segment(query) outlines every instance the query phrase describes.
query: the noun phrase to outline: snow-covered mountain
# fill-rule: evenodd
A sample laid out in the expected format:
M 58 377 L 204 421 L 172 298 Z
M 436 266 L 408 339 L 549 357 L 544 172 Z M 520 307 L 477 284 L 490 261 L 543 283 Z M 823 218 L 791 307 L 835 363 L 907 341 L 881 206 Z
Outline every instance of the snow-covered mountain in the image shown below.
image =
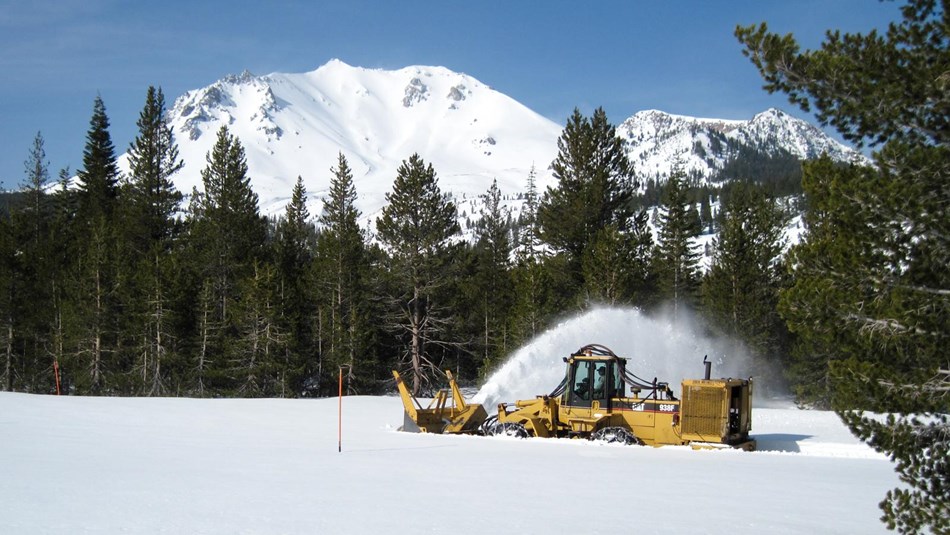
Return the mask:
M 867 163 L 867 159 L 860 153 L 831 138 L 814 125 L 773 108 L 758 114 L 748 121 L 698 118 L 671 114 L 656 110 L 647 110 L 636 113 L 617 127 L 617 135 L 624 139 L 630 158 L 641 177 L 648 178 L 667 176 L 674 165 L 680 166 L 686 173 L 696 175 L 706 180 L 715 179 L 728 161 L 743 150 L 772 155 L 784 151 L 802 160 L 815 158 L 825 153 L 839 162 Z
M 440 67 L 414 66 L 392 71 L 359 68 L 334 60 L 309 73 L 230 76 L 179 97 L 167 113 L 186 166 L 174 179 L 179 190 L 188 195 L 194 186 L 201 188 L 200 174 L 221 125 L 226 125 L 245 147 L 252 185 L 264 213 L 279 213 L 287 203 L 298 175 L 302 177 L 308 193 L 311 215 L 318 215 L 340 152 L 346 157 L 354 175 L 359 207 L 368 220 L 383 206 L 399 165 L 417 152 L 436 169 L 441 189 L 463 199 L 484 194 L 496 177 L 504 194 L 522 191 L 532 164 L 544 171 L 555 156 L 561 127 L 469 76 Z
M 364 221 L 371 222 L 383 206 L 399 165 L 416 151 L 436 169 L 442 190 L 454 194 L 461 216 L 477 218 L 481 196 L 496 178 L 509 206 L 516 212 L 521 204 L 513 199 L 524 190 L 531 167 L 535 167 L 539 192 L 552 182 L 549 166 L 555 157 L 562 127 L 472 77 L 441 67 L 412 66 L 397 70 L 364 69 L 333 60 L 309 73 L 228 76 L 204 88 L 190 91 L 176 99 L 168 114 L 186 168 L 174 177 L 178 189 L 186 195 L 201 184 L 200 174 L 221 125 L 226 125 L 245 147 L 252 186 L 259 196 L 263 213 L 280 214 L 290 197 L 297 175 L 302 177 L 308 193 L 311 215 L 319 215 L 339 152 L 345 155 L 352 169 Z M 825 152 L 845 162 L 864 158 L 805 122 L 773 109 L 759 114 L 749 121 L 699 119 L 651 110 L 637 113 L 618 126 L 617 134 L 623 138 L 639 176 L 666 176 L 675 164 L 710 179 L 739 146 L 748 146 L 765 152 L 783 150 L 807 159 Z

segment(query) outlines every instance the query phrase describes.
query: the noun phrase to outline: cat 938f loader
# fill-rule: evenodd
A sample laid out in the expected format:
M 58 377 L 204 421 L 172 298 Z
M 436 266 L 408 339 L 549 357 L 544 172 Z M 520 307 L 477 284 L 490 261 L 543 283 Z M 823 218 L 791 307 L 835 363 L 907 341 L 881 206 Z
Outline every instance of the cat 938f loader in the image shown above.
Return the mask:
M 750 438 L 752 379 L 710 379 L 710 363 L 704 359 L 705 375 L 703 379 L 682 380 L 680 398 L 676 397 L 667 382 L 644 381 L 626 369 L 626 360 L 602 345 L 587 345 L 566 358 L 566 374 L 560 384 L 549 394 L 526 400 L 499 404 L 496 414 L 489 415 L 483 406 L 466 402 L 451 372 L 446 371 L 451 391 L 439 390 L 428 407 L 423 408 L 410 393 L 398 372 L 392 371 L 405 408 L 405 431 L 436 433 L 503 435 L 523 437 L 568 437 L 654 446 L 671 445 L 688 445 L 698 448 L 732 447 L 752 451 L 757 443 Z

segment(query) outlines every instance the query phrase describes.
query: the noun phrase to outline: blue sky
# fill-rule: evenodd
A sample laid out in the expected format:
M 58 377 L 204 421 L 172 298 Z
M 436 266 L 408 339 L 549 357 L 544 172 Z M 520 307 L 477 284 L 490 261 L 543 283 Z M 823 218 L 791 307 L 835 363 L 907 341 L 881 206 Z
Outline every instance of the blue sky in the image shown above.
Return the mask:
M 765 94 L 759 77 L 732 34 L 736 24 L 768 22 L 773 31 L 795 34 L 806 47 L 818 47 L 826 28 L 860 33 L 898 19 L 900 3 L 872 0 L 578 1 L 442 1 L 294 0 L 206 2 L 199 0 L 150 2 L 127 0 L 0 0 L 0 185 L 12 190 L 24 181 L 24 163 L 37 130 L 43 134 L 52 179 L 61 168 L 79 169 L 94 98 L 102 95 L 112 126 L 110 131 L 118 152 L 124 152 L 136 133 L 135 124 L 149 85 L 162 86 L 169 108 L 177 96 L 246 69 L 256 74 L 310 71 L 336 57 L 354 66 L 395 69 L 411 65 L 437 65 L 469 74 L 562 125 L 575 106 L 587 113 L 601 105 L 614 125 L 640 110 L 653 108 L 680 114 L 741 120 L 772 106 L 805 118 L 780 95 Z

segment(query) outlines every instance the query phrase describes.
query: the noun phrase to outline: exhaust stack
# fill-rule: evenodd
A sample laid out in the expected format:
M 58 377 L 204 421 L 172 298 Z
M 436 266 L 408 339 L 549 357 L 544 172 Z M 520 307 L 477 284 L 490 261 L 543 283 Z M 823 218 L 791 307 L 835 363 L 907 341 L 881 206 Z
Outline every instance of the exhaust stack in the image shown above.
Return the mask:
M 711 370 L 712 362 L 708 360 L 708 355 L 705 355 L 703 361 L 705 369 L 704 378 L 706 380 L 710 380 L 711 376 Z

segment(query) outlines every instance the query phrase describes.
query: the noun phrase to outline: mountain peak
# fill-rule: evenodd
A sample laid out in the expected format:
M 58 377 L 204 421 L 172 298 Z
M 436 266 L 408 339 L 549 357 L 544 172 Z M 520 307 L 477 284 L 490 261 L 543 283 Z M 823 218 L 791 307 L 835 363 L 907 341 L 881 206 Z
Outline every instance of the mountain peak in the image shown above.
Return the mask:
M 325 74 L 336 72 L 341 74 L 350 71 L 355 71 L 364 70 L 361 68 L 352 66 L 342 60 L 335 58 L 328 61 L 311 72 L 313 74 L 320 74 L 327 75 Z
M 252 73 L 246 69 L 239 75 L 228 75 L 221 79 L 218 83 L 241 84 L 248 83 L 258 78 Z

